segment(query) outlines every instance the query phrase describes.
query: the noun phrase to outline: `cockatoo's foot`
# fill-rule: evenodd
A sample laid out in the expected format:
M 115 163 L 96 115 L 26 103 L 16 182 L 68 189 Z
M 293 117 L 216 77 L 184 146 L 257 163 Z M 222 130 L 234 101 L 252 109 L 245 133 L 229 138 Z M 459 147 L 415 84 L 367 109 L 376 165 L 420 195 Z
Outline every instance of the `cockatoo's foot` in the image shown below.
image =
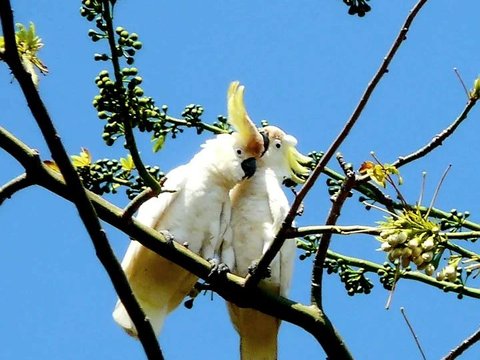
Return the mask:
M 193 307 L 194 303 L 194 302 L 197 297 L 203 290 L 206 294 L 206 292 L 211 289 L 210 285 L 204 282 L 202 282 L 198 281 L 190 291 L 188 295 L 189 298 L 185 301 L 184 300 L 184 305 L 187 309 L 191 309 Z
M 248 273 L 251 274 L 252 274 L 257 271 L 258 265 L 258 260 L 254 260 L 250 266 L 248 268 Z M 271 276 L 271 268 L 272 267 L 268 266 L 264 273 L 260 275 L 262 279 L 270 278 Z
M 230 272 L 229 268 L 226 264 L 221 262 L 217 259 L 208 259 L 208 260 L 212 265 L 212 267 L 209 274 L 207 278 L 207 282 L 211 284 L 220 279 L 225 277 L 228 272 Z
M 169 231 L 165 230 L 160 230 L 159 232 L 164 236 L 165 240 L 166 241 L 168 245 L 173 246 L 174 238 L 174 237 Z

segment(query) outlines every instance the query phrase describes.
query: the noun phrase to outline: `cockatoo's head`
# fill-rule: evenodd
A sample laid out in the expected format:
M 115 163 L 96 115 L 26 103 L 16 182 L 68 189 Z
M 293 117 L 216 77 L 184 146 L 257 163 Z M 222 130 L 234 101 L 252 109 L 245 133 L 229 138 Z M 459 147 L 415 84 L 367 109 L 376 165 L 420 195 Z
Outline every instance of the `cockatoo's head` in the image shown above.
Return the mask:
M 303 155 L 296 149 L 297 141 L 295 137 L 287 134 L 276 126 L 267 126 L 259 130 L 265 134 L 268 149 L 261 161 L 262 162 L 262 166 L 274 168 L 277 172 L 283 173 L 284 177 L 289 178 L 299 185 L 304 182 L 309 173 L 309 169 L 305 166 L 313 160 L 310 157 Z
M 227 96 L 228 120 L 235 130 L 232 134 L 220 134 L 215 139 L 209 140 L 203 145 L 204 150 L 202 152 L 212 160 L 216 175 L 216 180 L 224 182 L 226 186 L 232 187 L 243 179 L 252 177 L 256 170 L 256 160 L 260 158 L 265 151 L 264 139 L 262 135 L 251 120 L 246 111 L 243 99 L 244 87 L 239 85 L 239 82 L 232 82 L 229 87 Z

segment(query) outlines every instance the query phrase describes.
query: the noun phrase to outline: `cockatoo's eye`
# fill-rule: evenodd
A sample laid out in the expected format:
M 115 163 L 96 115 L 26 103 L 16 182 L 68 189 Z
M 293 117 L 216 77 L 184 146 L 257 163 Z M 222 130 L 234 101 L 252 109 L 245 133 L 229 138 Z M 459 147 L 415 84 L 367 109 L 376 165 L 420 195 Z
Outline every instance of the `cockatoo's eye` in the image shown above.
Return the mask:
M 279 142 L 278 141 L 275 145 L 275 146 L 277 149 L 281 148 L 281 143 Z
M 238 155 L 242 155 L 242 150 L 241 149 L 237 149 L 236 152 Z

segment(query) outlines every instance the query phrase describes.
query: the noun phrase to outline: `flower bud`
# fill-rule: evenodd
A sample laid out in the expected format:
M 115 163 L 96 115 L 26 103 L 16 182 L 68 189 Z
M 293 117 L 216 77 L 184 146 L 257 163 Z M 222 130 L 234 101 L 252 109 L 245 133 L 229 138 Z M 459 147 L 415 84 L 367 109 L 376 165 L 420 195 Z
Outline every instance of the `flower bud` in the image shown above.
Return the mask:
M 425 262 L 429 262 L 432 261 L 433 257 L 433 252 L 429 251 L 430 252 L 426 252 L 421 255 L 421 256 Z
M 428 250 L 432 250 L 435 246 L 435 243 L 432 237 L 428 237 L 422 244 L 422 248 L 428 251 Z

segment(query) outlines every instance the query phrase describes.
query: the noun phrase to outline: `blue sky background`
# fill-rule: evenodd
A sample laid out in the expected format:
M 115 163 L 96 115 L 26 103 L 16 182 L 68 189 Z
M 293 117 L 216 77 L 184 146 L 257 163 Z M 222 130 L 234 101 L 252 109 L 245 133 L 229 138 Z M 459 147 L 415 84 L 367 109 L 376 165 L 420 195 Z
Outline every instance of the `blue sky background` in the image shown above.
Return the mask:
M 203 119 L 212 122 L 226 111 L 225 92 L 231 80 L 239 80 L 247 86 L 246 101 L 250 116 L 258 123 L 265 118 L 298 138 L 300 151 L 325 150 L 349 117 L 365 87 L 384 57 L 414 1 L 371 1 L 373 11 L 363 18 L 348 16 L 342 0 L 320 0 L 260 2 L 248 1 L 182 1 L 117 1 L 116 24 L 138 33 L 144 45 L 135 62 L 145 80 L 143 89 L 160 104 L 168 104 L 171 115 L 179 115 L 187 103 L 201 103 L 206 109 Z M 72 205 L 38 187 L 22 191 L 0 207 L 1 248 L 0 255 L 0 359 L 144 359 L 140 344 L 127 336 L 113 322 L 110 315 L 116 296 Z M 473 0 L 457 1 L 439 0 L 428 2 L 413 25 L 411 32 L 341 151 L 358 168 L 373 149 L 382 161 L 391 162 L 423 145 L 455 119 L 466 103 L 466 96 L 452 69 L 457 66 L 469 87 L 479 73 L 478 2 Z M 439 358 L 479 327 L 478 304 L 473 299 L 456 300 L 456 296 L 412 282 L 400 281 L 390 311 L 383 309 L 388 295 L 372 274 L 375 287 L 371 295 L 348 297 L 337 277 L 326 276 L 324 308 L 357 359 L 412 359 L 421 358 L 398 309 L 404 306 L 430 360 Z M 41 80 L 40 91 L 69 153 L 76 154 L 82 146 L 89 148 L 94 158 L 125 156 L 122 146 L 105 147 L 100 136 L 103 126 L 90 103 L 96 92 L 93 77 L 108 64 L 93 62 L 93 53 L 103 51 L 101 43 L 92 44 L 86 34 L 91 25 L 79 16 L 80 1 L 15 0 L 13 4 L 17 23 L 34 21 L 46 45 L 40 54 L 51 73 Z M 470 210 L 473 221 L 480 221 L 478 196 L 479 112 L 475 108 L 470 117 L 438 151 L 402 170 L 405 181 L 401 191 L 412 202 L 419 197 L 422 170 L 428 173 L 425 199 L 430 199 L 438 180 L 448 164 L 454 165 L 435 204 L 442 209 Z M 193 311 L 180 308 L 168 319 L 160 340 L 166 359 L 237 359 L 238 338 L 229 321 L 223 300 L 215 295 L 198 298 Z M 51 158 L 15 82 L 4 65 L 0 75 L 0 124 L 34 148 L 46 159 Z M 178 141 L 168 141 L 163 152 L 152 154 L 148 137 L 139 137 L 146 163 L 160 165 L 165 172 L 189 160 L 207 136 L 197 137 L 192 132 L 183 134 Z M 287 322 L 281 327 L 279 359 L 323 358 L 323 351 L 309 334 Z M 331 248 L 350 255 L 383 261 L 384 255 L 374 251 L 379 243 L 368 236 L 334 237 Z M 322 224 L 330 205 L 322 177 L 306 202 L 305 215 L 297 221 L 299 225 Z M 378 211 L 367 212 L 353 199 L 342 213 L 339 224 L 373 224 L 384 216 Z M 291 298 L 308 304 L 310 261 L 296 262 Z M 7 154 L 0 151 L 0 183 L 4 183 L 23 171 Z M 106 225 L 112 246 L 121 259 L 129 241 L 126 236 Z M 469 351 L 462 359 L 478 359 L 479 346 Z M 109 199 L 122 207 L 128 201 L 120 195 Z

